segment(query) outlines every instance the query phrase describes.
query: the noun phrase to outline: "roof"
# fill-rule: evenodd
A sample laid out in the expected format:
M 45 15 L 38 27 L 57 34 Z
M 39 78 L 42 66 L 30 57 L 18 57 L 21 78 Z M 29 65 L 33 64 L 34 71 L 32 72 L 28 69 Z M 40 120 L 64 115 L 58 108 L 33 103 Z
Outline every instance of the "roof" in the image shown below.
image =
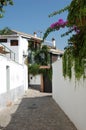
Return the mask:
M 32 35 L 25 33 L 14 30 L 12 30 L 13 32 L 22 36 L 28 38 L 36 39 L 41 41 L 42 39 L 38 37 L 36 37 Z
M 63 55 L 64 51 L 57 49 L 50 49 L 49 52 L 53 54 L 59 55 L 59 54 Z
M 37 43 L 41 43 L 42 40 L 43 39 L 36 36 L 25 33 L 19 31 L 13 30 L 7 30 L 12 32 L 10 33 L 12 34 L 6 35 L 0 35 L 0 38 L 15 37 L 16 37 L 20 36 L 23 37 L 27 39 L 29 39 L 33 41 L 36 41 Z M 49 50 L 50 53 L 55 54 L 63 54 L 64 52 L 58 49 L 54 49 L 52 45 L 52 42 L 48 41 L 44 41 L 44 43 L 43 44 L 48 46 Z
M 14 30 L 11 30 L 11 34 L 7 35 L 0 35 L 0 38 L 9 37 L 16 37 L 20 36 L 24 37 L 28 39 L 32 39 L 41 41 L 42 39 L 38 37 L 36 37 L 32 35 L 25 33 Z

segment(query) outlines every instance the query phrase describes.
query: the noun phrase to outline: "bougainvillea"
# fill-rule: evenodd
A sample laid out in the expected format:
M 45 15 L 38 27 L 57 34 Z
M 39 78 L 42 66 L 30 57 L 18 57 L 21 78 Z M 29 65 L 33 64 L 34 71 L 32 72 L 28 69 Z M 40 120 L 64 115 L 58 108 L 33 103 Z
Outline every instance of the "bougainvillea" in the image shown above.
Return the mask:
M 61 35 L 61 36 L 65 36 L 74 31 L 76 33 L 72 33 L 71 37 L 69 37 L 68 43 L 66 47 L 65 48 L 63 59 L 63 73 L 64 77 L 67 76 L 70 78 L 72 77 L 72 67 L 74 68 L 75 76 L 76 79 L 80 79 L 83 75 L 83 78 L 86 78 L 86 0 L 72 0 L 70 4 L 71 5 L 66 6 L 65 8 L 58 11 L 54 11 L 53 13 L 48 16 L 51 17 L 55 15 L 59 14 L 67 10 L 68 12 L 67 21 L 62 20 L 64 19 L 60 19 L 55 23 L 51 24 L 51 26 L 47 29 L 45 33 L 44 32 L 43 40 L 48 36 L 50 32 L 58 30 L 61 28 L 64 28 L 66 26 L 68 27 L 68 31 Z
M 69 22 L 62 20 L 64 19 L 59 19 L 58 21 L 50 25 L 49 29 L 48 27 L 43 37 L 43 40 L 46 39 L 46 38 L 49 34 L 50 32 L 58 30 L 61 28 L 64 28 L 67 24 Z
M 64 19 L 59 19 L 58 21 L 52 24 L 51 24 L 50 28 L 53 28 L 51 29 L 58 27 L 56 28 L 65 27 L 66 26 L 68 22 L 63 20 Z

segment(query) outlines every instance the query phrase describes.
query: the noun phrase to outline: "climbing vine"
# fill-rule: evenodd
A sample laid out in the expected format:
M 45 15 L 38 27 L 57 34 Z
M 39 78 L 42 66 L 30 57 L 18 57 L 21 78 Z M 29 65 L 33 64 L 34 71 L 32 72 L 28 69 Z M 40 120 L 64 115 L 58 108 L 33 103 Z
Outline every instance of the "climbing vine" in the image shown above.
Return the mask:
M 50 63 L 50 56 L 48 47 L 45 45 L 40 45 L 39 49 L 37 48 L 38 49 L 34 48 L 34 43 L 35 42 L 31 41 L 29 43 L 29 49 L 31 53 L 29 57 L 29 59 L 32 59 L 33 57 L 33 62 L 31 62 L 31 65 L 29 62 L 28 68 L 29 72 L 28 70 L 29 74 L 35 75 L 34 76 L 38 74 L 43 74 L 43 76 L 46 76 L 47 75 L 51 81 L 52 77 L 52 67 L 48 68 L 41 68 L 41 66 L 48 66 Z
M 49 57 L 50 59 L 49 54 L 48 47 L 45 45 L 43 45 L 42 48 L 36 51 L 34 57 L 36 63 L 42 65 L 48 65 L 49 63 L 49 59 L 50 61 Z
M 72 32 L 73 32 L 72 36 L 69 38 L 67 46 L 66 45 L 63 57 L 63 73 L 64 77 L 68 76 L 71 80 L 72 74 L 72 70 L 74 69 L 75 74 L 75 78 L 79 80 L 83 75 L 83 78 L 86 78 L 86 0 L 72 0 L 70 4 L 71 5 L 66 6 L 65 8 L 58 11 L 56 11 L 49 15 L 49 17 L 51 17 L 55 15 L 59 14 L 67 10 L 68 12 L 67 21 L 64 22 L 62 19 L 60 24 L 59 24 L 54 23 L 53 29 L 49 31 L 49 28 L 51 28 L 51 26 L 47 29 L 44 35 L 43 39 L 44 39 L 48 36 L 50 32 L 58 30 L 62 27 L 68 27 L 68 31 L 61 35 L 62 37 L 68 35 Z M 59 25 L 59 28 L 57 28 L 58 26 Z M 64 26 L 61 25 L 64 24 Z
M 45 68 L 41 68 L 41 66 L 36 63 L 35 64 L 29 65 L 28 64 L 28 68 L 29 72 L 28 70 L 29 74 L 32 74 L 34 76 L 38 74 L 43 74 L 43 76 L 48 76 L 51 81 L 52 79 L 52 67 L 48 69 L 49 68 L 43 69 Z

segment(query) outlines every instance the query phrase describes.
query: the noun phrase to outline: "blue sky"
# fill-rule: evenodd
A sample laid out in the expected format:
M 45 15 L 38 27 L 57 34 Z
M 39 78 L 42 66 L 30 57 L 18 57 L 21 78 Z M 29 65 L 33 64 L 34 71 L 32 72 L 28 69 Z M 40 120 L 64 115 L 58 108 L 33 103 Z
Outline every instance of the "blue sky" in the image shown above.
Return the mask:
M 3 29 L 5 27 L 10 27 L 8 28 L 23 32 L 30 34 L 33 34 L 33 32 L 37 32 L 37 34 L 40 38 L 40 31 L 41 33 L 42 31 L 41 36 L 43 36 L 43 34 L 47 28 L 48 27 L 53 23 L 57 21 L 57 20 L 61 18 L 65 20 L 66 20 L 67 12 L 60 14 L 62 15 L 57 15 L 53 17 L 49 18 L 48 15 L 54 11 L 56 11 L 63 8 L 70 3 L 70 0 L 12 0 L 14 1 L 14 5 L 12 6 L 7 6 L 5 9 L 5 11 L 4 18 L 0 19 L 0 29 Z M 61 38 L 61 34 L 65 32 L 66 30 L 67 29 L 62 29 L 59 31 L 53 32 L 50 34 L 49 35 L 46 40 L 52 41 L 51 40 L 53 36 L 56 40 L 56 44 L 57 48 L 62 49 L 62 51 L 67 44 L 67 38 L 69 37 L 65 37 Z

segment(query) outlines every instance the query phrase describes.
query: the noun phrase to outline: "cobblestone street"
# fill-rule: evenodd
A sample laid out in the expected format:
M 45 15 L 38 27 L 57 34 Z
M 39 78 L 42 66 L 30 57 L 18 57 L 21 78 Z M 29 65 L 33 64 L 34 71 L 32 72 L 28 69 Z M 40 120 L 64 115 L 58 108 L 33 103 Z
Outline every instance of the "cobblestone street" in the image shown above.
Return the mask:
M 36 90 L 30 89 L 28 89 L 28 90 L 22 98 L 18 99 L 19 100 L 12 105 L 13 106 L 8 107 L 5 109 L 0 111 L 0 130 L 77 130 L 71 122 L 59 107 L 52 98 L 52 95 L 49 93 L 42 93 Z

